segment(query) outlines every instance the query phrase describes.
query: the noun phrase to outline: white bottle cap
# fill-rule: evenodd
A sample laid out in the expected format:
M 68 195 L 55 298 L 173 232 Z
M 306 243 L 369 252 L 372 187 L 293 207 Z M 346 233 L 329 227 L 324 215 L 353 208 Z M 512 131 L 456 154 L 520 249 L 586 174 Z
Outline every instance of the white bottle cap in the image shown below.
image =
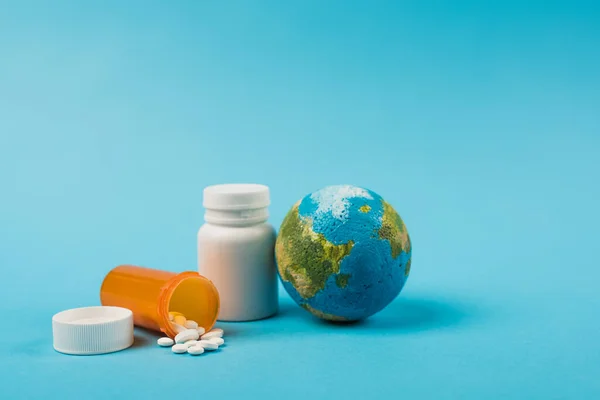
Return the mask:
M 122 350 L 131 346 L 134 340 L 133 329 L 133 315 L 131 310 L 125 308 L 108 306 L 95 306 L 65 310 L 54 315 L 52 319 L 53 333 L 53 344 L 56 351 L 67 354 L 84 355 L 103 354 Z
M 217 210 L 248 210 L 268 207 L 270 203 L 270 196 L 268 186 L 257 184 L 221 184 L 205 187 L 203 194 L 203 205 L 206 209 Z

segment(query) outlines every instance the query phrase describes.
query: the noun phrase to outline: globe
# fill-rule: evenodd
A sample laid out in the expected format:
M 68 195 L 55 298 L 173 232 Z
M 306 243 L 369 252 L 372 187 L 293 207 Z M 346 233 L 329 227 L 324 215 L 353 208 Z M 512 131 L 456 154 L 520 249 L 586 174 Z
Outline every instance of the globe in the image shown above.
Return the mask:
M 285 289 L 296 303 L 319 318 L 334 321 L 354 321 L 366 318 L 382 310 L 400 293 L 409 275 L 411 263 L 411 243 L 406 227 L 398 213 L 382 197 L 370 190 L 350 185 L 327 186 L 304 197 L 293 206 L 284 218 L 277 237 L 275 253 L 279 275 Z

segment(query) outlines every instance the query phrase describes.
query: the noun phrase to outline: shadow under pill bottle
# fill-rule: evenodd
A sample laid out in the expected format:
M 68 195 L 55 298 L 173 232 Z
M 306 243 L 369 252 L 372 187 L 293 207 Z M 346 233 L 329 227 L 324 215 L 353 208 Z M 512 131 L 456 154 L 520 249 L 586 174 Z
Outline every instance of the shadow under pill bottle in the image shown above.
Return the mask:
M 218 321 L 251 321 L 270 317 L 278 312 L 278 281 L 274 253 L 276 237 L 275 228 L 268 222 L 270 199 L 269 187 L 257 184 L 224 184 L 205 187 L 203 194 L 204 218 L 205 222 L 199 229 L 197 237 L 198 265 L 199 273 L 212 281 L 220 295 L 220 307 Z

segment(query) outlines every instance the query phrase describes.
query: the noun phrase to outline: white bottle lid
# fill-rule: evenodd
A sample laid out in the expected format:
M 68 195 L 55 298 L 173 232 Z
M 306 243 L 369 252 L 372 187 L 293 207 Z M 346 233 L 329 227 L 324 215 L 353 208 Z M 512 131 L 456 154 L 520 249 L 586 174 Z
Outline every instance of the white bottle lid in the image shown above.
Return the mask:
M 133 314 L 131 310 L 125 308 L 108 306 L 96 306 L 65 310 L 54 315 L 52 319 L 53 333 L 53 345 L 55 350 L 62 353 L 76 355 L 84 355 L 103 354 L 122 350 L 131 346 L 134 340 L 133 329 Z
M 217 210 L 226 210 L 230 211 L 237 210 L 250 210 L 268 207 L 270 204 L 270 195 L 268 186 L 257 184 L 222 184 L 205 187 L 203 194 L 203 205 L 206 209 Z

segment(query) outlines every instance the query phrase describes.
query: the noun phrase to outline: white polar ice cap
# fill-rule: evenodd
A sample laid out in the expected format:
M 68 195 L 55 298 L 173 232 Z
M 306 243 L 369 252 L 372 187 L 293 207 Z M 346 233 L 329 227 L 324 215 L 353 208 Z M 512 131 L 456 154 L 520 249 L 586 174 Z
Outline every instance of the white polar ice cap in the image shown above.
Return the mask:
M 343 220 L 347 214 L 348 208 L 350 204 L 348 199 L 353 198 L 364 198 L 372 200 L 373 198 L 367 190 L 362 188 L 350 185 L 332 185 L 324 188 L 313 193 L 310 197 L 318 206 L 315 214 L 322 214 L 331 212 L 333 217 L 340 220 Z

